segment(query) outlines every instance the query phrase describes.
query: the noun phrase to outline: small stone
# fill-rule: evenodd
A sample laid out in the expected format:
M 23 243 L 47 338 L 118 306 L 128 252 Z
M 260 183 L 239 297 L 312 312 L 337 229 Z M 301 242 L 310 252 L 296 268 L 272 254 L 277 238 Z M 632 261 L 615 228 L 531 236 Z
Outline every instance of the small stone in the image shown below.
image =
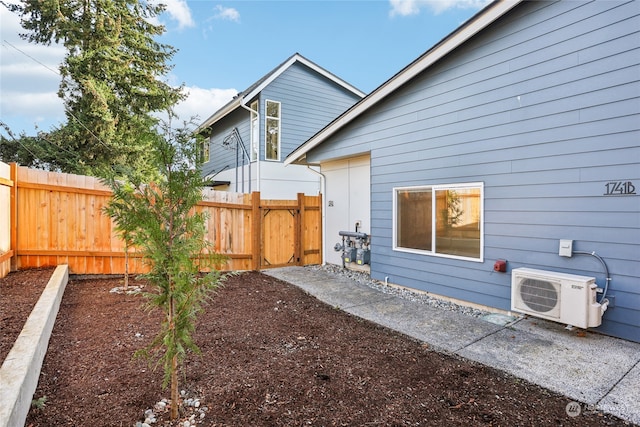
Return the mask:
M 186 392 L 185 390 L 181 390 L 180 393 L 181 397 L 185 397 L 186 396 Z
M 195 400 L 193 405 L 195 408 L 199 408 L 200 406 L 200 402 L 199 400 Z
M 206 415 L 204 412 L 201 412 L 200 415 L 200 419 L 204 419 Z
M 184 427 L 190 427 L 191 425 L 191 423 L 187 420 L 188 421 L 184 421 L 183 426 Z

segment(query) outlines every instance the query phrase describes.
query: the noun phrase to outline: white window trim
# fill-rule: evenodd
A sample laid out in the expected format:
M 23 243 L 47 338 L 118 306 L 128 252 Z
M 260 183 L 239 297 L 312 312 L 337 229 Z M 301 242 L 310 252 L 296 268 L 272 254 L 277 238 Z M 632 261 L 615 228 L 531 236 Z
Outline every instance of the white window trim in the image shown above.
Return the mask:
M 258 100 L 251 102 L 249 109 L 251 110 L 250 117 L 250 150 L 251 154 L 250 156 L 251 160 L 249 161 L 254 162 L 259 161 L 260 152 L 259 147 L 260 143 L 259 136 L 260 121 L 259 108 L 259 101 Z M 255 152 L 255 158 L 253 157 Z
M 282 105 L 280 101 L 265 99 L 265 107 L 264 114 L 265 118 L 264 121 L 265 125 L 264 132 L 265 137 L 264 140 L 264 160 L 272 162 L 279 162 L 281 157 L 282 125 Z M 267 159 L 267 134 L 268 130 L 267 123 L 269 119 L 277 119 L 274 117 L 268 116 L 268 112 L 267 103 L 278 103 L 279 115 L 280 117 L 277 118 L 279 126 L 278 127 L 279 130 L 278 135 L 278 159 Z
M 393 187 L 392 226 L 392 250 L 399 252 L 403 252 L 445 258 L 462 260 L 482 263 L 484 260 L 484 222 L 485 218 L 484 201 L 484 182 L 472 182 L 470 183 L 464 183 L 444 184 L 415 186 L 397 187 Z M 397 197 L 398 191 L 426 189 L 431 189 L 433 196 L 434 203 L 432 203 L 432 228 L 435 227 L 436 215 L 435 191 L 440 190 L 455 189 L 458 188 L 480 188 L 480 210 L 481 214 L 480 223 L 480 251 L 479 258 L 465 257 L 461 256 L 437 253 L 438 252 L 401 247 L 397 246 Z M 436 247 L 435 243 L 436 233 L 432 232 L 432 248 Z

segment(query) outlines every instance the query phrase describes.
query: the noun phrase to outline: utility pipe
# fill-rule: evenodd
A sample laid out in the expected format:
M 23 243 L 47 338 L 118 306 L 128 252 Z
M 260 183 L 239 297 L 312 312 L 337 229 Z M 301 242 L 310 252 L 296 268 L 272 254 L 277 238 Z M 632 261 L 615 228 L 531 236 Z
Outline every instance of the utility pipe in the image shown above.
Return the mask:
M 606 296 L 608 291 L 609 285 L 612 279 L 611 278 L 608 267 L 606 263 L 603 258 L 598 255 L 595 251 L 590 252 L 584 251 L 573 251 L 573 254 L 584 255 L 592 256 L 599 260 L 603 267 L 606 275 L 605 284 L 602 295 L 600 300 L 600 304 L 608 304 L 608 300 L 606 300 Z
M 260 121 L 259 106 L 258 111 L 254 111 L 249 107 L 244 104 L 244 98 L 239 105 L 244 109 L 250 112 L 250 113 L 255 113 L 257 117 L 258 129 L 257 133 L 258 133 L 257 149 L 256 170 L 256 191 L 260 192 L 260 130 Z M 251 128 L 251 114 L 250 115 L 250 142 L 253 142 L 253 134 Z M 248 166 L 251 167 L 251 164 Z

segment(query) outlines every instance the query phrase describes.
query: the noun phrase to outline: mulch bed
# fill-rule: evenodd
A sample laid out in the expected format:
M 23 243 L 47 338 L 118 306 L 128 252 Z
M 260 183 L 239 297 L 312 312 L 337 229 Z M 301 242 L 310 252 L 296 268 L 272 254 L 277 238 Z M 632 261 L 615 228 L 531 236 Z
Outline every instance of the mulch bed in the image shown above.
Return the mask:
M 565 411 L 570 399 L 496 370 L 452 356 L 432 351 L 427 345 L 324 304 L 296 287 L 257 272 L 248 272 L 229 278 L 200 317 L 194 337 L 203 354 L 189 356 L 181 380 L 181 389 L 209 408 L 203 419 L 198 416 L 192 424 L 207 426 L 410 426 L 424 425 L 579 426 L 626 425 L 623 421 L 609 415 L 587 411 L 570 418 Z M 43 409 L 31 409 L 26 426 L 133 426 L 144 419 L 143 412 L 170 393 L 161 387 L 162 371 L 152 369 L 142 360 L 132 358 L 133 353 L 148 343 L 157 329 L 159 314 L 142 311 L 142 296 L 110 293 L 122 281 L 117 279 L 73 280 L 67 286 L 34 398 L 47 398 Z M 15 278 L 0 280 L 0 298 L 3 310 L 19 311 L 6 301 L 5 286 Z M 168 421 L 168 413 L 161 413 L 155 425 L 176 426 L 181 424 Z M 21 286 L 25 293 L 33 288 Z
M 34 269 L 11 273 L 0 281 L 0 362 L 5 359 L 12 347 L 16 339 L 19 335 L 28 317 L 53 273 L 54 268 L 45 268 L 41 269 Z

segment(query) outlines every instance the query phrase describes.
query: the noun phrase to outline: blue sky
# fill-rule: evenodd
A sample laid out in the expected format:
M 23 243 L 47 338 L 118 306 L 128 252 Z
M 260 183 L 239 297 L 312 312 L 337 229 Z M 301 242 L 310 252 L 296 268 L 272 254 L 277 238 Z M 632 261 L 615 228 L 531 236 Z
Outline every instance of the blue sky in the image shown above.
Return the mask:
M 297 52 L 368 94 L 488 4 L 487 0 L 371 0 L 331 1 L 324 0 L 206 1 L 164 0 L 168 10 L 158 18 L 167 30 L 160 40 L 179 49 L 173 60 L 174 67 L 167 79 L 173 86 L 183 84 L 190 97 L 176 108 L 182 119 L 197 115 L 203 121 L 238 92 L 245 89 L 290 56 Z M 35 126 L 44 131 L 65 120 L 62 104 L 56 94 L 60 78 L 54 71 L 64 56 L 64 49 L 58 46 L 40 46 L 24 42 L 17 36 L 21 29 L 17 18 L 0 5 L 0 30 L 2 44 L 0 48 L 0 120 L 10 126 L 14 133 L 35 134 Z

